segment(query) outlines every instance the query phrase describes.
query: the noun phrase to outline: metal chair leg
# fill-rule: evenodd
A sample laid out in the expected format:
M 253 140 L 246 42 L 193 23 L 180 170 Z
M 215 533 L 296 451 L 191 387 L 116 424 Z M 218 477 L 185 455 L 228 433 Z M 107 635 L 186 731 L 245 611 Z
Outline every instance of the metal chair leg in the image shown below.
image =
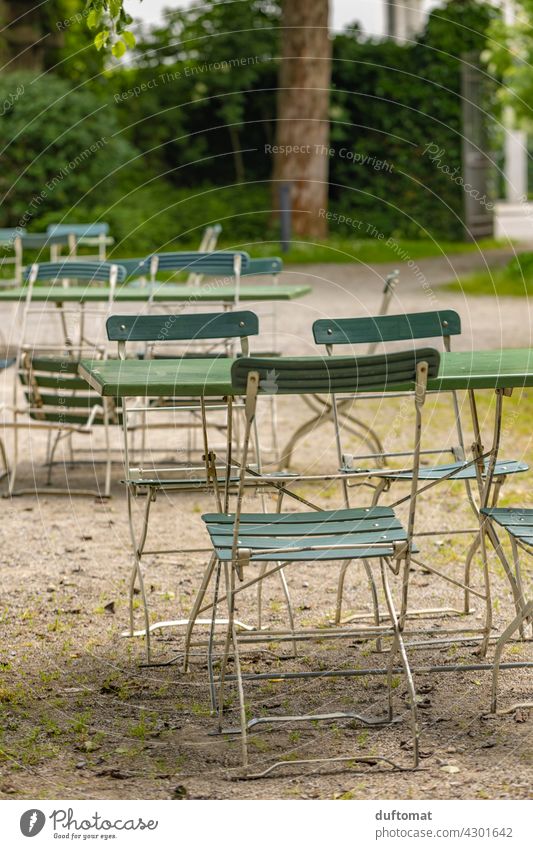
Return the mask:
M 187 626 L 185 635 L 184 656 L 183 671 L 188 673 L 189 665 L 190 644 L 195 623 L 214 571 L 217 561 L 216 555 L 212 554 L 204 574 L 201 585 L 192 608 Z M 216 613 L 213 610 L 213 622 Z
M 392 667 L 395 655 L 399 653 L 402 665 L 404 669 L 409 697 L 413 738 L 413 765 L 416 770 L 419 764 L 419 740 L 420 736 L 415 686 L 406 651 L 401 630 L 401 620 L 398 619 L 394 605 L 386 571 L 387 567 L 381 558 L 381 572 L 383 588 L 390 619 L 395 633 L 395 637 L 389 660 L 388 672 L 389 694 L 389 717 L 392 710 L 391 692 L 392 674 Z M 404 603 L 402 600 L 402 609 Z
M 515 617 L 508 627 L 504 631 L 501 635 L 496 644 L 493 668 L 491 700 L 491 713 L 497 713 L 497 694 L 499 673 L 502 653 L 506 645 L 512 636 L 533 613 L 533 600 L 531 600 Z

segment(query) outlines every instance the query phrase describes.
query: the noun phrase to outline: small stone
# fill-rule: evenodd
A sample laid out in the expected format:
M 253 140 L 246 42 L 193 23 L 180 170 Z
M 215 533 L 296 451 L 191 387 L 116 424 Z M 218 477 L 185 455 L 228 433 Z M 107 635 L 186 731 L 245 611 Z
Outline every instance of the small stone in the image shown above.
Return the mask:
M 188 793 L 187 788 L 183 785 L 177 785 L 172 792 L 171 798 L 174 800 L 183 800 L 188 797 Z
M 460 772 L 460 768 L 454 765 L 445 765 L 441 767 L 441 771 L 442 771 L 449 774 L 455 774 Z
M 82 761 L 84 760 L 77 762 L 75 766 L 76 769 L 83 769 L 86 765 L 86 761 Z

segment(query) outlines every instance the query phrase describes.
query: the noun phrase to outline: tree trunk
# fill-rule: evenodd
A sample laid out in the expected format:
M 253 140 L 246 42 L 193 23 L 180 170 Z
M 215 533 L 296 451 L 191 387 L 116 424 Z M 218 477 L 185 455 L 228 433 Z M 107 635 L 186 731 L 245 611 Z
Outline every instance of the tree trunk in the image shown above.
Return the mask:
M 291 183 L 292 229 L 294 235 L 318 238 L 327 236 L 327 220 L 325 216 L 328 201 L 329 129 L 328 115 L 331 77 L 331 44 L 328 27 L 329 7 L 328 0 L 284 0 L 282 14 L 282 58 L 279 77 L 276 134 L 273 170 L 273 210 L 279 209 L 279 184 L 286 181 Z
M 43 71 L 44 43 L 41 39 L 43 35 L 40 24 L 41 12 L 37 4 L 28 0 L 0 0 L 0 27 L 2 31 L 0 37 L 0 56 L 5 72 L 22 70 Z

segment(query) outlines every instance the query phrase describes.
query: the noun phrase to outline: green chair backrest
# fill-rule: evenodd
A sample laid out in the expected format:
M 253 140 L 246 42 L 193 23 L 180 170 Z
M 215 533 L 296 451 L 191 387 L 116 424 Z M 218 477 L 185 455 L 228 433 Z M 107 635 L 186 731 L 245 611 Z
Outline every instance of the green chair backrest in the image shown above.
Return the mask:
M 134 341 L 154 342 L 241 338 L 258 335 L 259 329 L 258 317 L 251 311 L 236 311 L 220 313 L 200 313 L 169 315 L 114 315 L 109 317 L 106 324 L 108 340 L 121 342 Z
M 373 343 L 449 337 L 461 334 L 461 325 L 460 316 L 453 310 L 437 311 L 370 317 L 331 319 L 320 319 L 313 323 L 313 335 L 316 343 L 328 345 Z
M 87 423 L 92 409 L 101 406 L 101 399 L 78 374 L 79 361 L 65 356 L 36 355 L 26 351 L 21 357 L 19 369 L 19 376 L 24 388 L 24 393 L 30 407 L 30 418 L 35 420 L 67 425 L 82 425 Z M 91 422 L 97 425 L 104 423 L 103 412 L 100 408 Z
M 50 224 L 47 228 L 47 233 L 54 235 L 73 235 L 79 238 L 92 238 L 104 235 L 108 235 L 109 231 L 109 224 L 102 222 L 101 223 L 79 224 Z
M 27 250 L 38 250 L 44 248 L 48 248 L 54 245 L 63 246 L 68 246 L 68 234 L 34 233 L 24 233 L 21 237 L 23 247 Z
M 24 228 L 20 228 L 0 228 L 0 245 L 7 246 L 8 244 L 12 244 L 17 237 L 21 238 L 26 235 L 26 231 Z
M 111 277 L 111 271 L 114 266 L 117 270 L 117 282 L 122 283 L 126 277 L 126 269 L 115 263 L 101 261 L 65 260 L 64 261 L 39 263 L 35 265 L 27 266 L 25 270 L 25 280 L 29 280 L 35 272 L 35 280 L 50 280 L 54 281 L 63 279 L 76 280 L 83 280 L 91 282 L 109 282 Z
M 239 251 L 213 251 L 208 253 L 194 252 L 178 252 L 158 253 L 153 255 L 157 260 L 157 271 L 183 271 L 196 274 L 215 276 L 234 276 L 236 255 L 241 257 L 241 273 L 245 273 L 250 258 L 247 253 Z M 152 262 L 152 257 L 148 257 L 148 262 Z
M 243 276 L 258 275 L 277 275 L 281 273 L 283 269 L 283 262 L 281 258 L 277 257 L 270 257 L 268 258 L 250 258 L 246 267 L 245 271 L 243 271 Z
M 333 394 L 341 392 L 379 391 L 406 384 L 415 384 L 417 363 L 428 362 L 428 378 L 437 377 L 440 363 L 440 354 L 435 348 L 422 349 L 359 357 L 348 356 L 318 357 L 296 357 L 262 358 L 246 357 L 236 360 L 232 366 L 231 377 L 235 394 L 245 394 L 249 372 L 259 372 L 259 394 L 290 394 L 299 395 L 320 393 Z

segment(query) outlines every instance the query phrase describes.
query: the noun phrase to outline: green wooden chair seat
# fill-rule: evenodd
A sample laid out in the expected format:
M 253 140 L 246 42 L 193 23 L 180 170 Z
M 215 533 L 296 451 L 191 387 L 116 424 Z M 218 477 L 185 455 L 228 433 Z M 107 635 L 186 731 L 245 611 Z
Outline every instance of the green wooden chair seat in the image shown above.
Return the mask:
M 487 516 L 502 527 L 513 537 L 524 544 L 533 546 L 533 508 L 517 508 L 509 507 L 507 508 L 482 508 L 481 513 Z
M 393 556 L 395 543 L 405 542 L 407 533 L 392 509 L 381 507 L 371 508 L 347 509 L 281 514 L 242 513 L 240 518 L 239 533 L 239 548 L 251 550 L 251 561 L 283 560 L 288 562 L 297 561 L 327 561 L 364 558 L 380 556 Z M 234 521 L 234 514 L 205 514 L 201 517 L 205 523 L 218 558 L 224 561 L 231 560 L 232 552 Z M 280 554 L 254 554 L 255 550 L 287 548 L 291 550 Z M 344 547 L 317 551 L 304 550 L 313 545 Z M 373 548 L 353 548 L 362 545 L 380 545 L 379 553 Z
M 451 480 L 476 480 L 476 470 L 473 464 L 465 467 L 465 463 L 457 462 L 429 467 L 425 467 L 421 466 L 419 472 L 419 480 L 425 480 L 429 481 L 436 480 L 450 476 Z M 499 477 L 528 471 L 529 468 L 527 464 L 521 461 L 502 461 L 497 461 L 494 472 L 495 476 Z M 395 472 L 392 470 L 381 475 L 394 480 L 412 480 L 412 471 L 400 472 Z M 355 470 L 344 467 L 342 471 L 348 472 Z M 487 460 L 485 463 L 485 471 L 488 467 Z M 455 469 L 457 470 L 453 475 L 449 474 Z

